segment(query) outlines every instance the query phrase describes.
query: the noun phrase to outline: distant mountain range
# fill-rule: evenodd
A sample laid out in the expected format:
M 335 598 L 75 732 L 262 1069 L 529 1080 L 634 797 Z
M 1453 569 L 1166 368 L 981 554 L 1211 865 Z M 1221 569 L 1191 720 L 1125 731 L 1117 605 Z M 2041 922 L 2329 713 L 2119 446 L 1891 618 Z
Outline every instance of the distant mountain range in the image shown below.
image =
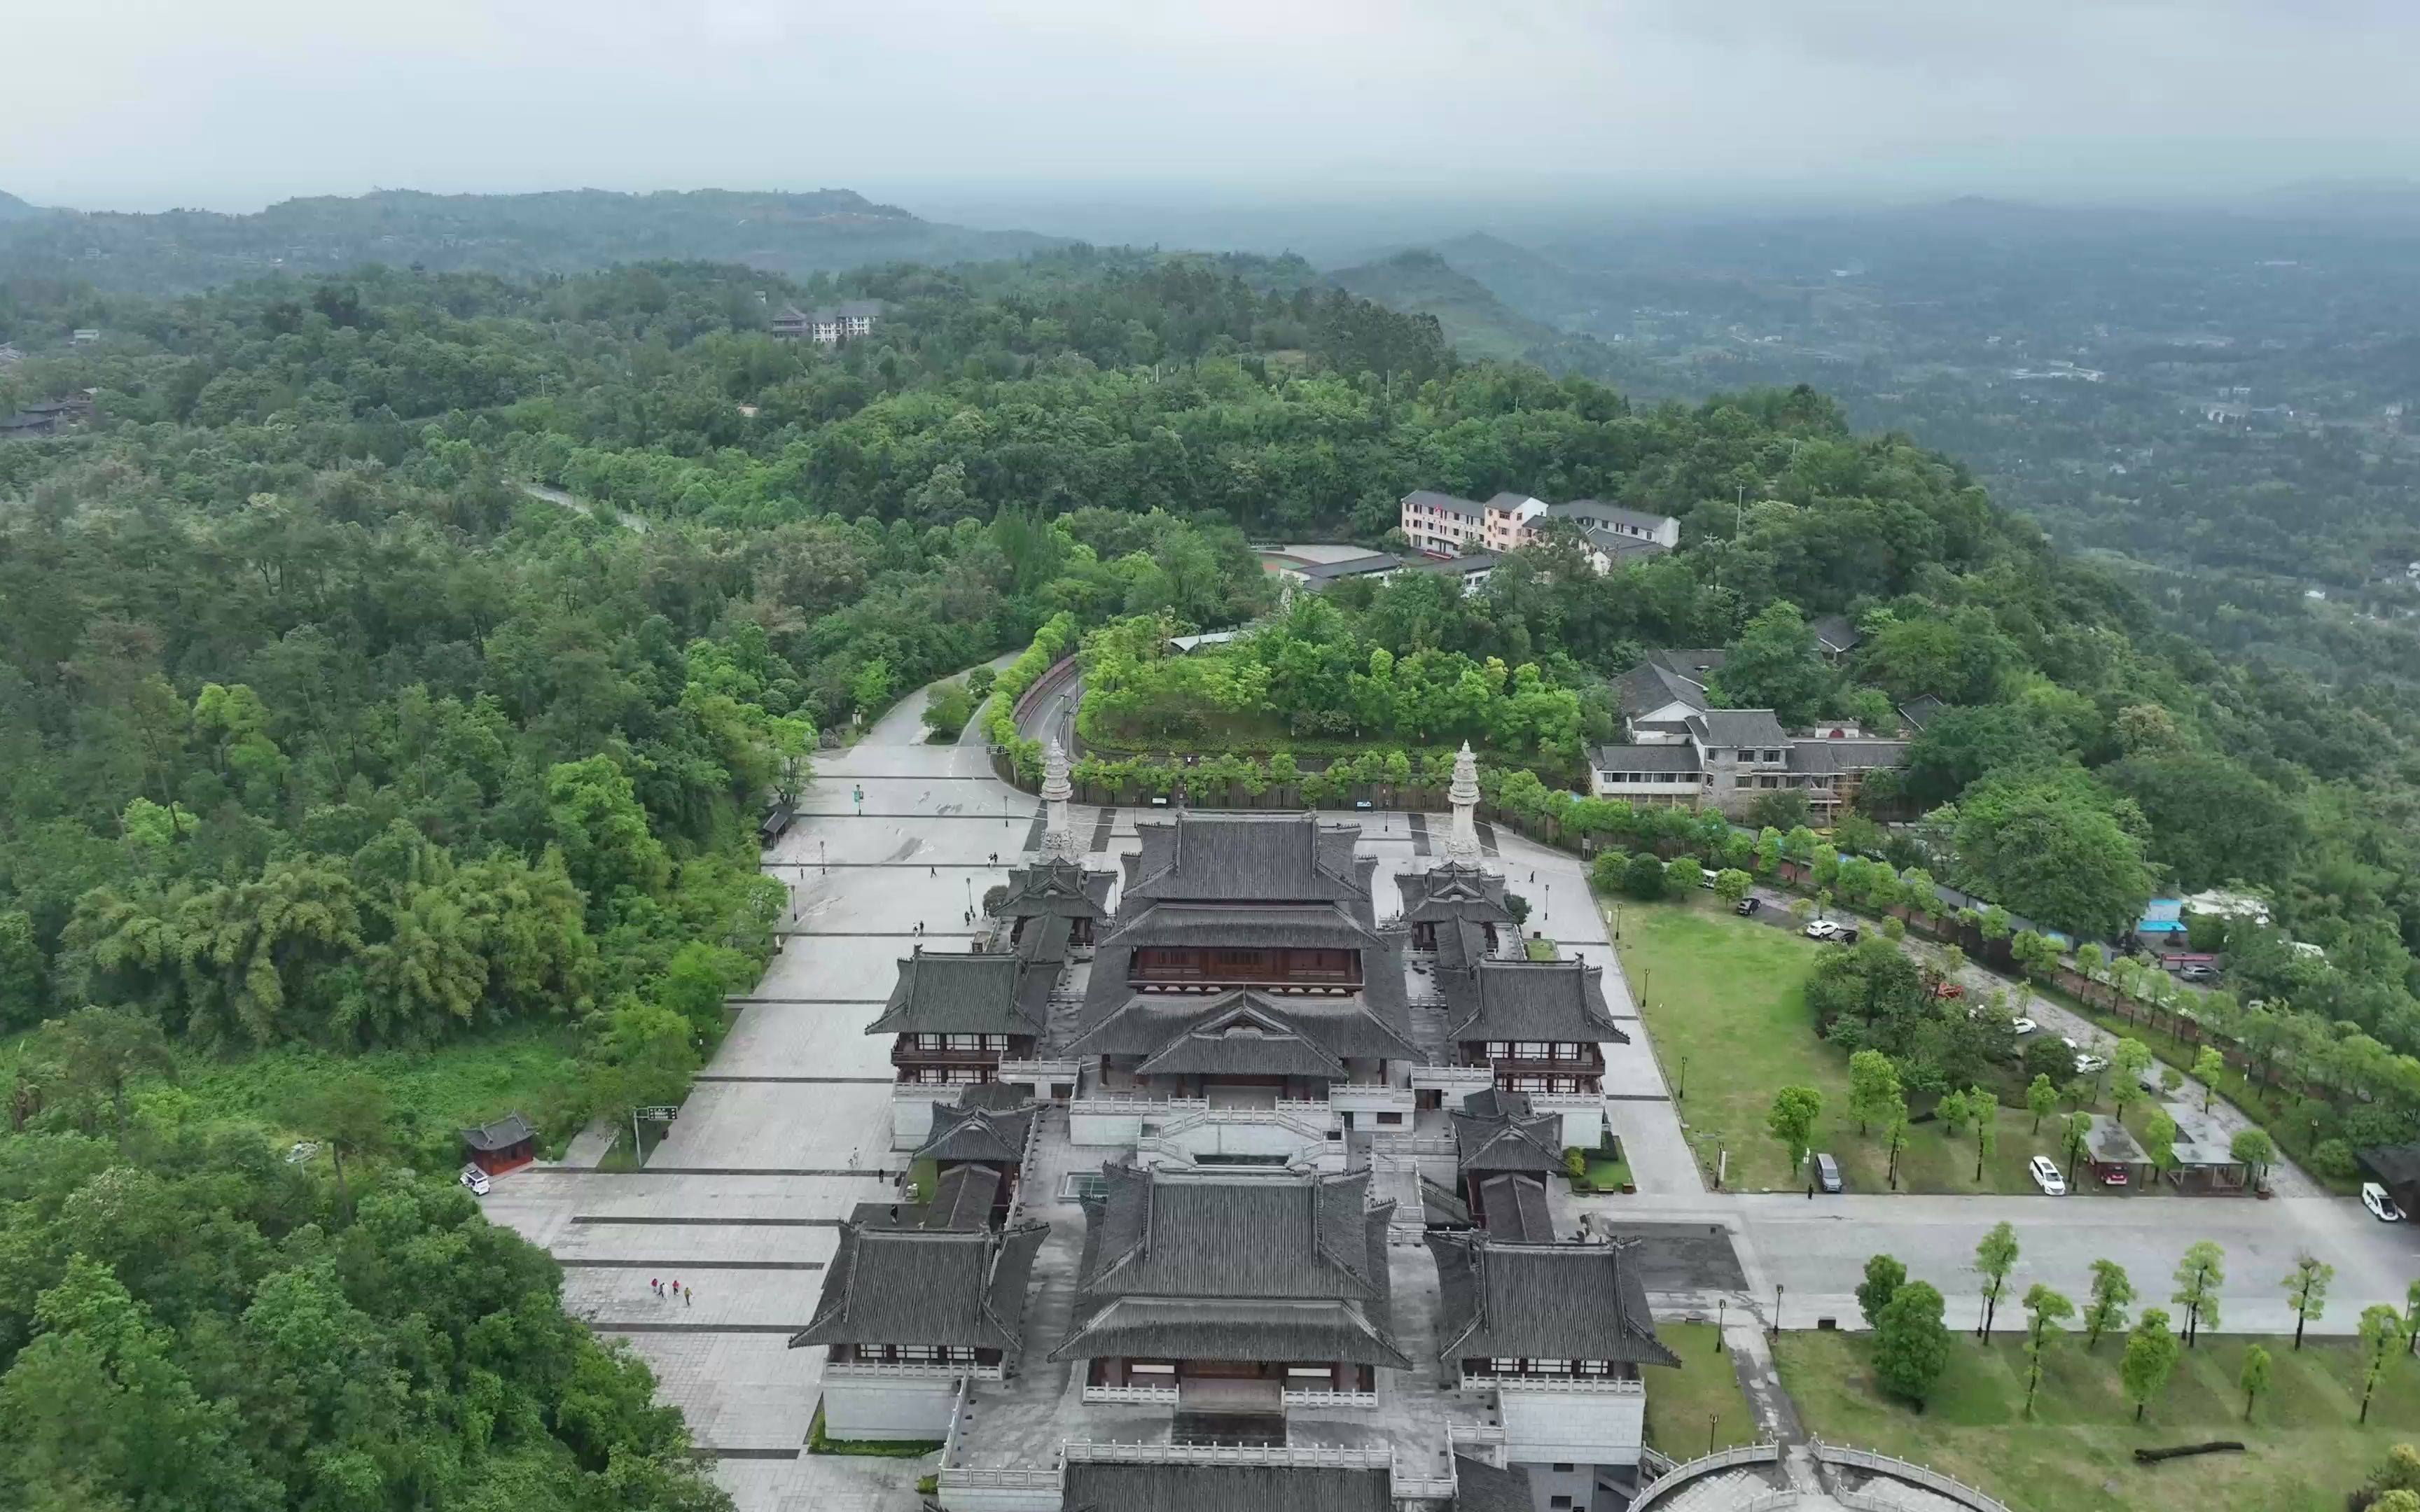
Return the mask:
M 1353 293 L 1395 310 L 1435 316 L 1449 343 L 1466 360 L 1528 361 L 1555 373 L 1575 373 L 1618 383 L 1636 397 L 1652 399 L 1677 395 L 1683 388 L 1671 372 L 1593 336 L 1575 332 L 1555 322 L 1572 318 L 1584 297 L 1573 273 L 1544 256 L 1481 232 L 1424 248 L 1409 249 L 1372 262 L 1330 270 L 1325 276 Z
M 932 223 L 844 189 L 793 193 L 704 191 L 636 194 L 584 190 L 514 195 L 441 195 L 407 191 L 288 200 L 246 216 L 191 210 L 147 214 L 41 211 L 0 194 L 0 274 L 76 277 L 102 286 L 165 291 L 203 287 L 279 271 L 306 275 L 339 273 L 366 263 L 517 274 L 574 272 L 614 264 L 660 258 L 731 261 L 790 275 L 901 260 L 938 264 L 1001 258 L 1063 244 L 1063 239 Z

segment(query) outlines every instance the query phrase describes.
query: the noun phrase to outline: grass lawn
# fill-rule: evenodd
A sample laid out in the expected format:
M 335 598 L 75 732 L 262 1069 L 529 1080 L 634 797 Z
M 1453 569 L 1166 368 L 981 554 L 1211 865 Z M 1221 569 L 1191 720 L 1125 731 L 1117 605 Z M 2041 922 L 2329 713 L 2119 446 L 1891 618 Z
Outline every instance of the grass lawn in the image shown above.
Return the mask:
M 573 1076 L 578 1045 L 572 1030 L 545 1026 L 514 1026 L 490 1031 L 428 1051 L 382 1051 L 346 1057 L 301 1047 L 287 1047 L 223 1059 L 181 1055 L 177 1085 L 150 1087 L 141 1095 L 156 1113 L 186 1118 L 240 1118 L 284 1129 L 286 1112 L 305 1091 L 335 1078 L 360 1072 L 381 1085 L 394 1104 L 399 1141 L 410 1149 L 456 1159 L 455 1131 L 519 1109 L 539 1122 L 542 1105 Z M 559 1141 L 541 1152 L 559 1156 Z
M 2022 1512 L 2335 1512 L 2395 1443 L 2420 1437 L 2420 1363 L 2402 1356 L 2392 1362 L 2374 1399 L 2367 1427 L 2355 1423 L 2361 1390 L 2356 1354 L 2350 1342 L 2311 1342 L 2297 1355 L 2287 1338 L 2257 1339 L 2273 1356 L 2273 1383 L 2246 1423 L 2236 1381 L 2248 1337 L 2212 1335 L 2185 1354 L 2139 1427 L 2118 1381 L 2121 1341 L 2106 1338 L 2088 1355 L 2079 1334 L 2064 1335 L 2050 1355 L 2031 1421 L 2023 1414 L 2025 1365 L 2020 1337 L 1996 1338 L 1988 1351 L 1962 1333 L 1953 1344 L 1950 1365 L 1923 1414 L 1876 1395 L 1866 1381 L 1869 1335 L 1794 1333 L 1783 1335 L 1777 1355 L 1784 1381 L 1810 1432 L 1933 1466 L 1984 1490 Z M 2204 1456 L 2141 1467 L 2132 1450 L 2213 1441 L 2241 1440 L 2249 1452 Z
M 1533 938 L 1524 942 L 1528 960 L 1535 962 L 1550 962 L 1558 959 L 1558 948 L 1553 941 Z
M 1708 1453 L 1709 1421 L 1712 1417 L 1714 1448 L 1758 1443 L 1761 1440 L 1738 1384 L 1729 1354 L 1717 1346 L 1717 1329 L 1711 1323 L 1657 1323 L 1656 1335 L 1681 1358 L 1679 1369 L 1645 1365 L 1647 1442 L 1660 1452 L 1683 1461 Z
M 1590 1158 L 1586 1163 L 1587 1179 L 1596 1190 L 1617 1192 L 1633 1178 L 1625 1159 L 1611 1159 Z
M 1782 1147 L 1766 1130 L 1766 1115 L 1777 1088 L 1799 1084 L 1819 1089 L 1825 1103 L 1814 1148 L 1836 1156 L 1852 1191 L 1886 1192 L 1888 1153 L 1877 1133 L 1861 1134 L 1848 1115 L 1847 1057 L 1814 1036 L 1801 989 L 1821 947 L 1797 935 L 1692 900 L 1654 905 L 1623 904 L 1620 949 L 1625 974 L 1669 1083 L 1682 1094 L 1678 1109 L 1701 1166 L 1711 1179 L 1719 1150 L 1729 1149 L 1728 1186 L 1735 1190 L 1782 1190 L 1804 1187 L 1804 1166 L 1792 1173 Z M 1900 1155 L 1900 1190 L 1920 1193 L 2023 1192 L 2034 1190 L 2024 1166 L 2033 1153 L 2056 1154 L 2055 1119 L 2035 1134 L 2028 1112 L 2003 1107 L 1995 1125 L 1996 1148 L 1978 1180 L 1975 1136 L 1970 1129 L 1952 1143 L 1935 1123 L 1914 1126 Z

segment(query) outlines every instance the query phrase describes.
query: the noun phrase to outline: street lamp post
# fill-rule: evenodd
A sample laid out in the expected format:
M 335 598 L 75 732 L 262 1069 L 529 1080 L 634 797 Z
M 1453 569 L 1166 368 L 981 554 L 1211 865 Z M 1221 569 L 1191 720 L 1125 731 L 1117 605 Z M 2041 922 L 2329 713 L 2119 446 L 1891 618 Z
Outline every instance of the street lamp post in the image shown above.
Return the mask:
M 1784 1289 L 1783 1284 L 1776 1283 L 1776 1306 L 1772 1323 L 1772 1334 L 1776 1340 L 1780 1331 L 1781 1310 Z
M 1715 1352 L 1719 1355 L 1724 1351 L 1723 1337 L 1723 1329 L 1727 1315 L 1728 1298 L 1718 1298 L 1718 1309 L 1717 1331 L 1715 1341 L 1716 1348 Z
M 1684 1055 L 1680 1057 L 1678 1081 L 1675 1097 L 1676 1103 L 1685 1102 L 1685 1078 L 1688 1062 L 1688 1057 Z
M 1709 1437 L 1707 1453 L 1711 1456 L 1714 1451 L 1716 1428 L 1719 1416 L 1719 1412 L 1709 1412 Z

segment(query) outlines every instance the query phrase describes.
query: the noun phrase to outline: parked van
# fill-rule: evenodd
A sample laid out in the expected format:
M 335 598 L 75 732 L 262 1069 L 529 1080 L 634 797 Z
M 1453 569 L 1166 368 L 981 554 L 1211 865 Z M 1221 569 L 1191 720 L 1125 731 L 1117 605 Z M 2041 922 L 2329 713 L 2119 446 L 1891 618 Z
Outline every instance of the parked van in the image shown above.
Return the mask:
M 1813 1157 L 1818 1183 L 1823 1192 L 1831 1194 L 1841 1193 L 1844 1189 L 1841 1174 L 1834 1156 L 1828 1153 L 1818 1153 Z

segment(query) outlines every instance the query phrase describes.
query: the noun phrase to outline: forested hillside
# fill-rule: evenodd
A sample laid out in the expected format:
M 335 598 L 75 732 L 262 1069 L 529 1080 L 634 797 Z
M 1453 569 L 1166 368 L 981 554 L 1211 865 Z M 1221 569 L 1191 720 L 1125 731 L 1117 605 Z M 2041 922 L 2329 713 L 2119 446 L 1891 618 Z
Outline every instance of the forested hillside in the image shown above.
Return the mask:
M 375 1046 L 477 1046 L 540 1026 L 571 1044 L 575 1066 L 539 1115 L 551 1132 L 675 1094 L 722 1028 L 722 995 L 762 962 L 782 892 L 756 876 L 753 821 L 767 795 L 809 779 L 817 744 L 922 684 L 1028 642 L 1042 623 L 1230 625 L 1271 603 L 1246 537 L 1381 539 L 1411 487 L 1614 499 L 1683 518 L 1683 550 L 1599 579 L 1557 548 L 1517 554 L 1471 599 L 1426 576 L 1302 606 L 1271 650 L 1295 707 L 1249 710 L 1275 725 L 1361 697 L 1374 740 L 1484 726 L 1512 750 L 1559 759 L 1609 721 L 1600 687 L 1645 645 L 1732 645 L 1729 697 L 1875 717 L 1922 693 L 1965 706 L 1922 736 L 1892 812 L 1930 815 L 1955 873 L 2044 921 L 2100 928 L 2158 884 L 2242 879 L 2274 890 L 2281 933 L 2325 947 L 2323 962 L 2247 936 L 2250 981 L 2300 1036 L 2288 1053 L 2370 1105 L 2313 1116 L 2409 1131 L 2420 1091 L 2413 725 L 2409 711 L 2159 634 L 2149 605 L 1996 507 L 1958 464 L 1894 437 L 1860 437 L 1804 388 L 1648 409 L 1592 380 L 1457 361 L 1435 321 L 1312 286 L 1300 263 L 1073 251 L 1007 265 L 860 270 L 839 291 L 886 301 L 875 334 L 832 351 L 768 335 L 766 308 L 806 292 L 761 270 L 673 262 L 545 280 L 374 269 L 343 280 L 270 279 L 172 300 L 38 278 L 0 283 L 0 336 L 29 355 L 0 373 L 0 409 L 92 390 L 90 423 L 0 446 L 0 1028 L 13 1032 L 0 1310 L 0 1441 L 39 1447 L 0 1470 L 0 1488 L 81 1479 L 90 1504 L 224 1505 L 395 1501 L 436 1473 L 381 1453 L 400 1394 L 455 1426 L 444 1473 L 496 1490 L 566 1455 L 590 1474 L 560 1504 L 674 1505 L 704 1493 L 672 1466 L 673 1433 L 627 1405 L 644 1379 L 552 1312 L 547 1264 L 411 1176 L 448 1158 L 445 1132 L 352 1087 L 240 1119 L 163 1081 L 308 1047 L 343 1060 Z M 167 1381 L 178 1416 L 130 1448 L 106 1406 L 136 1378 Z M 458 1315 L 428 1329 L 402 1321 L 416 1266 L 460 1266 Z M 1844 669 L 1818 656 L 1802 615 L 1858 615 L 1868 642 Z M 194 1442 L 184 1490 L 145 1481 L 171 1432 Z M 349 1161 L 287 1167 L 271 1148 L 304 1134 Z M 459 1257 L 485 1245 L 514 1279 L 489 1287 Z M 527 494 L 528 481 L 604 507 L 595 518 Z M 1474 678 L 1488 706 L 1451 707 Z
M 58 210 L 11 221 L 5 194 L 0 208 L 0 276 L 71 277 L 108 288 L 157 291 L 204 288 L 280 270 L 291 275 L 347 273 L 368 262 L 442 271 L 473 270 L 517 275 L 578 272 L 651 258 L 714 258 L 802 278 L 813 272 L 906 259 L 938 263 L 1009 256 L 1056 244 L 1057 239 L 1017 231 L 987 231 L 933 223 L 844 189 L 794 193 L 703 191 L 625 193 L 590 190 L 525 194 L 442 194 L 386 190 L 354 197 L 323 196 L 285 201 L 250 215 L 182 209 L 152 214 Z

